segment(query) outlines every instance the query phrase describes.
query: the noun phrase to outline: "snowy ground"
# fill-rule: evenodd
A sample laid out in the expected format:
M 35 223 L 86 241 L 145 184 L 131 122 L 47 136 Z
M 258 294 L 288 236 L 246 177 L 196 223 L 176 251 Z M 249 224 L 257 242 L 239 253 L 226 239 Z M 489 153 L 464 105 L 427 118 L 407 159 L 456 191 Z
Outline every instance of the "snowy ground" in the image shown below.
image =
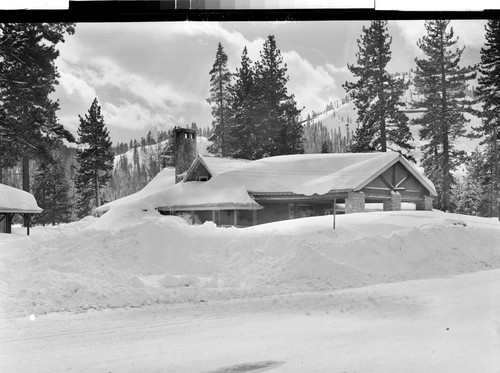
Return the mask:
M 96 311 L 80 314 L 53 314 L 39 317 L 34 321 L 24 318 L 12 320 L 7 324 L 2 323 L 0 341 L 0 371 L 5 372 L 225 372 L 256 372 L 259 367 L 278 372 L 497 372 L 500 365 L 500 294 L 500 269 L 444 279 L 424 280 L 370 286 L 346 291 L 303 293 L 238 300 L 153 306 L 143 308 Z
M 0 371 L 11 372 L 251 372 L 265 371 L 283 372 L 498 372 L 500 358 L 500 223 L 496 220 L 433 212 L 410 211 L 345 215 L 337 217 L 337 229 L 333 232 L 331 216 L 295 220 L 243 229 L 217 228 L 210 224 L 189 227 L 182 219 L 129 211 L 112 210 L 99 219 L 89 218 L 72 224 L 34 229 L 28 238 L 21 229 L 12 235 L 0 234 Z

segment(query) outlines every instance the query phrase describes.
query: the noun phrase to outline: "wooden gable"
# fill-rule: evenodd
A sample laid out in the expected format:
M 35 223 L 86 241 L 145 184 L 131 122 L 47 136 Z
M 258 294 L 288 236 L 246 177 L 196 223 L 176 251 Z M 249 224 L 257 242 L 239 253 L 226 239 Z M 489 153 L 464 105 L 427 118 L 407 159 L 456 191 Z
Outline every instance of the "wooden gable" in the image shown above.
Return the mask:
M 365 194 L 367 199 L 385 198 L 390 196 L 392 192 L 399 192 L 402 196 L 402 200 L 410 202 L 420 200 L 429 193 L 425 187 L 405 166 L 398 161 L 375 178 L 361 189 Z
M 192 181 L 206 181 L 210 180 L 212 176 L 211 174 L 204 164 L 200 160 L 200 158 L 196 158 L 196 159 L 188 171 L 185 179 L 184 180 L 185 182 Z

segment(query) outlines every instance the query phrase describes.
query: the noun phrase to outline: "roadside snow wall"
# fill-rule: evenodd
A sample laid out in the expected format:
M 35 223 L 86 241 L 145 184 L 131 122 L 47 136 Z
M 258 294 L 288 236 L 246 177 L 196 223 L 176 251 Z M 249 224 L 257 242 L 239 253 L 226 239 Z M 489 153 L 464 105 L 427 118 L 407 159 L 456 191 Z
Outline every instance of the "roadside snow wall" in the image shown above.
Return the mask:
M 188 225 L 182 218 L 160 215 L 156 212 L 142 213 L 115 209 L 98 219 L 89 217 L 78 222 L 54 227 L 37 227 L 29 237 L 18 235 L 0 235 L 0 315 L 16 316 L 63 311 L 79 311 L 117 307 L 136 307 L 149 304 L 238 298 L 295 292 L 340 289 L 378 283 L 448 276 L 500 267 L 500 224 L 496 220 L 433 212 L 383 212 L 337 216 L 337 231 L 331 228 L 332 216 L 301 219 L 258 226 L 244 229 L 215 227 L 212 223 L 196 226 Z

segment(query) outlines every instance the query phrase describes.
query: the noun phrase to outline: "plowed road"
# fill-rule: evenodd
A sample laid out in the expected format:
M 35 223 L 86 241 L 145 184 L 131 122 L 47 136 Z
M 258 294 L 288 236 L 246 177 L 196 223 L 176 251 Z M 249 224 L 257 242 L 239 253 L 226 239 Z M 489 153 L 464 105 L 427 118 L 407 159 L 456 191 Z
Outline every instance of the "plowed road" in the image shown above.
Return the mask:
M 32 321 L 29 317 L 0 319 L 0 372 L 210 372 L 214 373 L 249 372 L 500 372 L 500 269 L 450 278 L 386 284 L 335 292 L 301 293 L 282 296 L 229 301 L 150 306 L 136 309 L 108 309 L 77 314 L 63 313 L 38 316 Z

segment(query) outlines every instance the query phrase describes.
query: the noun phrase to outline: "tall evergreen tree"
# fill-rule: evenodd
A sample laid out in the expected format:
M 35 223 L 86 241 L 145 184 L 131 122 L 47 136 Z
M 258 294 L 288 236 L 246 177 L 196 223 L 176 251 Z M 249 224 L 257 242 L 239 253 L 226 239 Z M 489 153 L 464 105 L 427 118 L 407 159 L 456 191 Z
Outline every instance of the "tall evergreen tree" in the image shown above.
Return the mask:
M 465 92 L 467 85 L 467 80 L 475 76 L 473 67 L 464 68 L 459 66 L 460 59 L 465 47 L 452 50 L 453 46 L 457 43 L 452 28 L 448 31 L 449 20 L 432 20 L 424 22 L 427 34 L 416 43 L 424 53 L 426 57 L 421 59 L 415 58 L 417 66 L 415 78 L 415 85 L 418 93 L 423 97 L 421 101 L 415 103 L 416 107 L 425 109 L 425 113 L 419 118 L 415 119 L 414 123 L 420 125 L 420 137 L 428 143 L 422 147 L 423 153 L 423 162 L 425 173 L 436 185 L 439 194 L 436 203 L 437 207 L 446 211 L 450 209 L 450 200 L 451 188 L 454 181 L 451 171 L 462 161 L 463 152 L 459 152 L 454 146 L 454 141 L 461 136 L 465 135 L 465 124 L 469 121 L 464 117 L 464 112 L 470 109 L 470 103 L 465 100 Z
M 28 180 L 28 157 L 43 157 L 49 159 L 51 155 L 50 148 L 56 146 L 58 140 L 62 138 L 74 143 L 74 137 L 57 121 L 56 112 L 59 107 L 58 103 L 50 98 L 59 76 L 55 62 L 59 54 L 56 45 L 64 41 L 64 34 L 74 34 L 74 24 L 61 23 L 57 24 L 41 23 L 34 24 L 20 23 L 0 23 L 0 162 L 0 183 L 2 178 L 2 168 L 11 167 L 23 157 L 23 172 Z
M 228 58 L 221 43 L 219 43 L 214 64 L 210 72 L 210 97 L 207 101 L 212 106 L 212 123 L 214 131 L 210 139 L 212 142 L 208 149 L 211 153 L 218 154 L 224 157 L 230 152 L 227 145 L 230 140 L 229 136 L 230 128 L 230 98 L 231 75 L 227 66 Z
M 114 156 L 111 150 L 112 144 L 109 137 L 109 133 L 105 125 L 104 119 L 101 113 L 101 108 L 96 97 L 84 119 L 79 115 L 80 123 L 77 134 L 79 135 L 78 144 L 82 146 L 77 151 L 77 159 L 79 166 L 75 180 L 75 185 L 78 193 L 77 214 L 80 218 L 89 214 L 92 210 L 100 205 L 100 190 L 103 189 L 111 178 L 111 174 L 113 167 Z
M 481 144 L 486 144 L 487 148 L 486 154 L 490 155 L 488 162 L 492 167 L 493 170 L 491 190 L 493 195 L 490 197 L 493 199 L 500 197 L 500 160 L 499 156 L 500 124 L 500 20 L 493 19 L 488 21 L 485 27 L 486 32 L 485 36 L 486 40 L 485 46 L 481 50 L 481 60 L 479 70 L 481 74 L 478 79 L 479 84 L 476 93 L 479 99 L 483 104 L 482 123 L 479 127 L 474 129 L 480 136 L 484 136 L 484 140 Z M 495 208 L 494 215 L 498 214 L 497 208 Z
M 38 161 L 36 169 L 34 173 L 33 188 L 33 193 L 39 205 L 44 211 L 34 217 L 34 222 L 43 224 L 50 223 L 54 225 L 57 223 L 70 221 L 73 206 L 70 200 L 69 193 L 70 186 L 66 177 L 64 168 L 61 157 L 53 157 L 53 161 L 42 160 Z
M 48 97 L 53 91 L 59 77 L 55 63 L 59 53 L 56 48 L 57 43 L 64 42 L 64 33 L 72 34 L 75 30 L 72 24 L 54 24 L 42 23 L 36 24 L 0 23 L 0 99 L 0 134 L 2 145 L 0 149 L 0 164 L 4 167 L 11 166 L 24 155 L 51 157 L 49 149 L 57 139 L 65 138 L 69 141 L 74 141 L 73 136 L 58 123 L 55 114 L 59 104 Z
M 256 157 L 303 153 L 303 145 L 302 140 L 303 128 L 298 119 L 300 111 L 297 107 L 293 93 L 289 95 L 286 85 L 289 79 L 287 75 L 287 65 L 283 63 L 281 52 L 277 47 L 274 36 L 270 35 L 266 40 L 260 53 L 260 60 L 256 63 L 254 83 L 256 92 L 259 94 L 258 99 L 259 104 L 258 109 L 259 114 L 256 118 L 259 125 L 258 132 L 260 148 L 257 153 Z
M 348 68 L 354 76 L 359 79 L 355 82 L 345 82 L 344 87 L 353 99 L 358 112 L 358 128 L 352 140 L 351 151 L 357 152 L 376 151 L 386 152 L 388 149 L 406 154 L 414 147 L 408 143 L 413 139 L 408 126 L 408 117 L 398 109 L 402 104 L 400 99 L 407 85 L 402 79 L 391 76 L 386 69 L 387 65 L 391 58 L 390 46 L 393 39 L 388 35 L 387 20 L 374 20 L 368 28 L 362 27 L 363 34 L 358 41 L 357 65 L 348 64 Z
M 247 48 L 245 47 L 242 53 L 240 66 L 237 70 L 235 76 L 235 81 L 231 91 L 232 95 L 231 100 L 234 115 L 231 138 L 234 142 L 231 147 L 233 150 L 231 156 L 238 158 L 249 159 L 256 159 L 256 149 L 258 148 L 257 137 L 257 128 L 255 120 L 257 103 L 257 96 L 254 87 L 254 73 L 251 60 L 248 56 Z

